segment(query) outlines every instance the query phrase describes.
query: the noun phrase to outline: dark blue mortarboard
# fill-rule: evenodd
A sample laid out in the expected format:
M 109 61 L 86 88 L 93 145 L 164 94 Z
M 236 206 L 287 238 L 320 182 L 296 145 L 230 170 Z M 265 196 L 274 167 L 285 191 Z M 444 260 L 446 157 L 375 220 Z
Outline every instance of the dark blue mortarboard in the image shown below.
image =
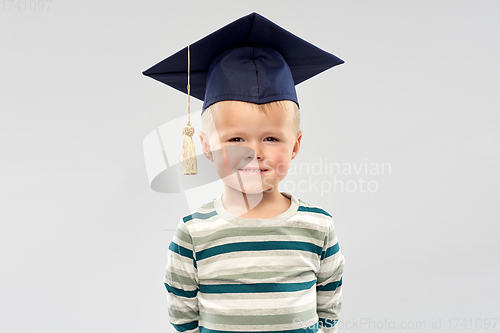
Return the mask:
M 344 62 L 335 56 L 322 50 L 285 30 L 257 13 L 252 13 L 227 25 L 167 58 L 142 73 L 187 94 L 204 101 L 203 110 L 217 102 L 227 100 L 235 100 L 260 104 L 283 100 L 291 100 L 298 104 L 295 88 L 296 85 L 332 67 Z M 192 175 L 197 173 L 196 154 L 192 138 L 194 130 L 190 123 L 190 114 L 188 101 L 188 123 L 183 129 L 183 173 Z M 188 93 L 188 77 L 190 77 L 190 90 Z
M 204 101 L 203 109 L 218 101 L 229 100 L 237 100 L 260 104 L 282 100 L 292 100 L 298 104 L 295 88 L 296 85 L 332 67 L 344 63 L 341 59 L 309 43 L 287 31 L 257 13 L 252 13 L 231 23 L 190 45 L 190 75 L 191 95 Z M 145 71 L 142 73 L 187 94 L 187 69 L 188 49 L 184 48 Z

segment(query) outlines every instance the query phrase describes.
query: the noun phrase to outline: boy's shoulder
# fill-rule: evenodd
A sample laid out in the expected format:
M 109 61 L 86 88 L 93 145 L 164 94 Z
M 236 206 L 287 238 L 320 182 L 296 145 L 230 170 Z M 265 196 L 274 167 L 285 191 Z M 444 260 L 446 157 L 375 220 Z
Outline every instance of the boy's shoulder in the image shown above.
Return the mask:
M 215 206 L 215 202 L 215 198 L 210 201 L 204 204 L 198 208 L 186 215 L 181 218 L 184 223 L 197 219 L 205 220 L 217 215 L 217 214 Z
M 315 224 L 322 230 L 326 231 L 335 229 L 332 215 L 327 211 L 319 206 L 307 203 L 300 199 L 297 200 L 299 205 L 294 219 L 298 221 L 302 221 Z
M 318 206 L 307 203 L 300 199 L 298 199 L 299 204 L 298 211 L 299 212 L 303 212 L 310 213 L 314 215 L 319 217 L 323 217 L 328 219 L 332 219 L 332 215 L 329 212 L 322 208 Z

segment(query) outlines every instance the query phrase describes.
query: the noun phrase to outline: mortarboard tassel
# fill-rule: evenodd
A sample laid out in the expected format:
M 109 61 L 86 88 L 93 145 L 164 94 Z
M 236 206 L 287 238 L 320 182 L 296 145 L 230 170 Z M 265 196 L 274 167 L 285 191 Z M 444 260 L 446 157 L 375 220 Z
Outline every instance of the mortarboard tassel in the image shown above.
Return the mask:
M 193 175 L 197 174 L 197 159 L 196 152 L 193 140 L 193 136 L 195 132 L 194 128 L 190 125 L 190 50 L 188 45 L 188 81 L 187 85 L 188 105 L 188 121 L 186 125 L 182 130 L 183 138 L 182 156 L 183 174 L 186 175 Z

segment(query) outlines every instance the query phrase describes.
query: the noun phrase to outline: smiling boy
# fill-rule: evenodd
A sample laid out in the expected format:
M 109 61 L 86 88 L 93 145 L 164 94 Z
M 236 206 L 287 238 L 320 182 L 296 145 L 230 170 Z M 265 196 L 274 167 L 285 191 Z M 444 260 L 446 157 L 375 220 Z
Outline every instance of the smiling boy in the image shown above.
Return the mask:
M 244 218 L 272 218 L 286 211 L 290 206 L 290 201 L 279 192 L 278 185 L 286 175 L 291 161 L 299 151 L 302 133 L 299 129 L 299 111 L 297 105 L 291 101 L 280 101 L 263 104 L 256 104 L 240 101 L 227 100 L 219 102 L 209 107 L 203 114 L 202 119 L 205 132 L 200 133 L 200 138 L 205 156 L 216 164 L 216 168 L 224 184 L 224 194 L 222 198 L 222 203 L 227 211 Z M 207 124 L 206 118 L 210 119 L 211 125 Z
M 331 215 L 321 208 L 309 205 L 290 194 L 280 192 L 278 186 L 286 175 L 291 161 L 299 152 L 302 136 L 299 126 L 299 107 L 294 85 L 344 61 L 304 41 L 254 12 L 234 22 L 191 45 L 193 96 L 204 100 L 202 120 L 204 131 L 199 134 L 204 155 L 213 162 L 224 185 L 224 193 L 183 218 L 179 224 L 169 248 L 165 279 L 170 321 L 175 332 L 221 333 L 226 332 L 276 332 L 291 333 L 336 331 L 342 300 L 342 279 L 344 258 L 340 251 Z M 181 59 L 188 54 L 181 50 L 143 73 L 186 93 L 179 76 Z

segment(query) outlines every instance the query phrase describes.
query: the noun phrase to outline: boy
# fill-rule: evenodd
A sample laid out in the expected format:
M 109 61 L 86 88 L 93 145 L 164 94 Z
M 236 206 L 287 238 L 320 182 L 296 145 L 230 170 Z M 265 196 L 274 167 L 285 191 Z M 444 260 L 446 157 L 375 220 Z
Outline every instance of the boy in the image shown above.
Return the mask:
M 279 192 L 278 186 L 287 173 L 290 162 L 299 152 L 302 136 L 299 126 L 299 109 L 294 85 L 344 61 L 311 45 L 257 14 L 253 13 L 234 22 L 199 41 L 191 46 L 193 96 L 204 100 L 202 120 L 204 132 L 199 133 L 204 155 L 213 162 L 224 184 L 224 194 L 183 218 L 178 227 L 169 248 L 165 280 L 167 290 L 170 321 L 176 332 L 287 332 L 335 332 L 342 302 L 342 277 L 344 260 L 339 248 L 331 216 L 321 208 L 308 205 L 289 194 Z M 180 59 L 187 54 L 181 51 L 143 73 L 186 92 L 179 75 Z

